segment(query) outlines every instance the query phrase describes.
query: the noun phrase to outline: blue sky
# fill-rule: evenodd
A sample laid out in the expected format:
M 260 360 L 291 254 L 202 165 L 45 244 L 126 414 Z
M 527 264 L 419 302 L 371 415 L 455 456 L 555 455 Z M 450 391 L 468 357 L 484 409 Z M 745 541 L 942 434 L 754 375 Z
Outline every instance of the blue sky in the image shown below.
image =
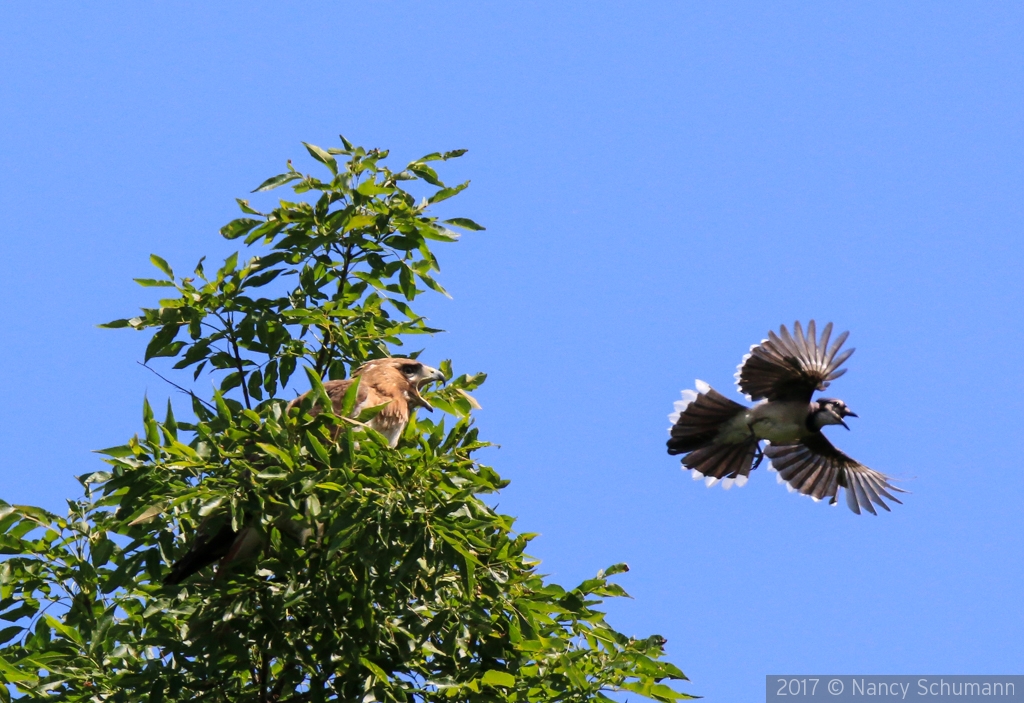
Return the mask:
M 669 657 L 693 679 L 684 689 L 716 701 L 760 701 L 766 673 L 1019 673 L 1023 654 L 1021 474 L 1024 132 L 1024 8 L 1010 3 L 604 3 L 396 3 L 182 3 L 0 6 L 0 335 L 0 379 L 8 397 L 0 407 L 1 497 L 59 510 L 79 489 L 73 477 L 100 467 L 91 449 L 118 444 L 139 430 L 142 395 L 162 404 L 168 388 L 140 367 L 146 337 L 94 327 L 153 300 L 130 279 L 152 274 L 147 255 L 156 251 L 179 269 L 234 250 L 216 231 L 237 213 L 234 202 L 292 158 L 309 167 L 300 140 L 331 146 L 340 132 L 356 143 L 392 149 L 395 165 L 435 150 L 469 148 L 468 156 L 442 167 L 445 180 L 473 179 L 473 186 L 439 213 L 472 217 L 489 228 L 441 251 L 441 280 L 455 298 L 424 303 L 433 324 L 449 332 L 426 340 L 427 363 L 451 357 L 459 370 L 489 372 L 478 420 L 485 437 L 501 445 L 486 457 L 512 483 L 499 499 L 523 531 L 541 532 L 532 549 L 555 580 L 568 586 L 619 560 L 632 567 L 620 580 L 635 599 L 609 604 L 613 624 L 630 634 L 667 636 Z M 891 514 L 859 516 L 787 493 L 762 466 L 746 487 L 727 492 L 690 481 L 663 449 L 671 404 L 698 377 L 737 399 L 731 376 L 745 350 L 778 324 L 813 318 L 851 331 L 849 373 L 830 388 L 861 416 L 828 435 L 851 456 L 900 479 L 911 494 Z

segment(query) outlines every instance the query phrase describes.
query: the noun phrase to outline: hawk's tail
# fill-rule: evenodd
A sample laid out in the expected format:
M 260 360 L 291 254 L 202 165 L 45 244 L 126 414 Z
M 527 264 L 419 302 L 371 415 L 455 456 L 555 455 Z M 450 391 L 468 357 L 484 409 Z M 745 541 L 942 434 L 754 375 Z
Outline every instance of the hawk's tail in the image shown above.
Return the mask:
M 684 454 L 683 466 L 694 471 L 693 479 L 705 478 L 706 485 L 710 486 L 724 478 L 724 487 L 731 487 L 733 482 L 741 486 L 745 484 L 758 450 L 758 440 L 753 435 L 736 443 L 716 442 L 722 426 L 744 411 L 745 407 L 721 395 L 704 382 L 697 380 L 697 391 L 683 391 L 683 400 L 675 402 L 675 412 L 668 417 L 673 423 L 670 432 L 671 437 L 667 444 L 669 455 Z

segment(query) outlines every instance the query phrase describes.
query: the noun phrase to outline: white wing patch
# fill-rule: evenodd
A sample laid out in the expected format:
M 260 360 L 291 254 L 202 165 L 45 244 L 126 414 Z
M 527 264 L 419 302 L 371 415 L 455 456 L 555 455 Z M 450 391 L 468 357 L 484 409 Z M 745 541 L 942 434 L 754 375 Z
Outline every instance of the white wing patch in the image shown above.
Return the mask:
M 682 466 L 683 471 L 690 470 L 692 473 L 692 479 L 696 481 L 703 479 L 706 486 L 710 488 L 721 481 L 723 490 L 729 490 L 732 486 L 741 487 L 745 486 L 750 477 L 744 475 L 740 475 L 735 478 L 731 478 L 719 479 L 715 477 L 708 477 L 696 470 L 688 469 L 684 466 Z
M 768 339 L 763 339 L 760 343 L 751 345 L 750 349 L 747 354 L 744 355 L 740 362 L 734 375 L 737 388 L 739 388 L 742 369 L 745 363 L 751 358 L 753 350 L 762 344 L 768 341 Z M 747 400 L 752 402 L 752 397 L 745 393 L 744 394 L 741 389 L 741 393 Z
M 673 406 L 674 410 L 668 417 L 670 422 L 669 431 L 671 434 L 671 429 L 678 421 L 680 416 L 692 402 L 696 400 L 699 392 L 692 390 L 682 390 L 681 395 L 682 399 L 674 402 Z M 698 384 L 703 383 L 698 380 Z

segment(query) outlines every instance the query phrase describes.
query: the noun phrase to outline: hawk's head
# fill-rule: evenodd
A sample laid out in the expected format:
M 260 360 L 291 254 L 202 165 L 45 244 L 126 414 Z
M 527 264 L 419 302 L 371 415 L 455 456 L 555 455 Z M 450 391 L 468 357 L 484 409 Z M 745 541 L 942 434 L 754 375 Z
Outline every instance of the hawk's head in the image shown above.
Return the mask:
M 353 376 L 366 376 L 367 380 L 374 382 L 380 381 L 394 384 L 398 390 L 404 393 L 411 406 L 420 405 L 432 411 L 432 406 L 420 396 L 419 391 L 428 384 L 435 381 L 445 381 L 444 376 L 440 371 L 414 359 L 398 357 L 391 357 L 369 361 L 353 372 Z

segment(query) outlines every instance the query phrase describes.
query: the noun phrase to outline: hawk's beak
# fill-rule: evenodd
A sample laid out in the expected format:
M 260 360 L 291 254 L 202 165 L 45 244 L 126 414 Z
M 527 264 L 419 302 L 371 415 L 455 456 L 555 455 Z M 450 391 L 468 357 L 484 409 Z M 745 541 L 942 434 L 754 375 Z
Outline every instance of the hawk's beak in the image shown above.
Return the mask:
M 845 414 L 847 416 L 855 417 L 859 417 L 857 414 L 851 411 L 847 410 Z
M 423 375 L 417 386 L 417 390 L 421 389 L 431 382 L 437 381 L 444 382 L 445 378 L 441 371 L 423 364 Z M 421 396 L 419 398 L 420 404 L 429 411 L 433 412 L 433 406 Z

